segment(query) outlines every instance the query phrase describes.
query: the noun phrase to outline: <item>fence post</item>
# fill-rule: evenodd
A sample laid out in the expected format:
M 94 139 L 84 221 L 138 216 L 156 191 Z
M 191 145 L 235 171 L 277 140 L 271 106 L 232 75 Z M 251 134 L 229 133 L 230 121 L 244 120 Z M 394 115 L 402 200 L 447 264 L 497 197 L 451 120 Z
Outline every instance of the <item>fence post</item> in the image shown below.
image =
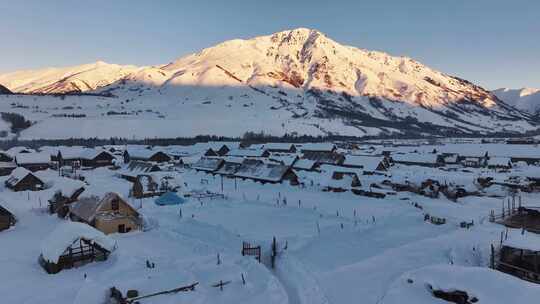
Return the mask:
M 495 269 L 495 251 L 493 243 L 492 245 L 491 243 L 490 259 L 490 267 L 493 269 Z

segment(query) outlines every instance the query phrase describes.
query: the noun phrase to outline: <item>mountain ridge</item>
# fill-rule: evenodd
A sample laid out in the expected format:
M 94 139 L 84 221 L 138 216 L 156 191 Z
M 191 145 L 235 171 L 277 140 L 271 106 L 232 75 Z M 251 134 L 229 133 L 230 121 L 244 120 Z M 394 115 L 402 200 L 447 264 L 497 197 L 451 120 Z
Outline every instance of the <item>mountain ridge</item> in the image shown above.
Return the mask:
M 65 77 L 40 86 L 36 88 L 29 85 L 17 86 L 34 93 L 66 93 L 70 91 L 87 92 L 117 97 L 132 106 L 165 105 L 169 109 L 178 109 L 178 118 L 185 113 L 197 113 L 200 119 L 215 119 L 224 113 L 231 111 L 253 124 L 244 131 L 267 131 L 271 133 L 301 133 L 308 129 L 315 129 L 323 134 L 362 135 L 405 133 L 444 135 L 503 132 L 522 133 L 536 129 L 536 121 L 533 115 L 517 109 L 503 101 L 491 92 L 466 80 L 437 71 L 410 58 L 392 56 L 383 52 L 373 51 L 342 45 L 316 30 L 300 28 L 248 39 L 236 39 L 223 42 L 195 53 L 184 56 L 164 65 L 148 67 L 121 66 L 105 64 L 107 68 L 85 70 L 80 74 L 72 73 Z M 101 79 L 88 71 L 103 71 L 113 73 Z M 0 83 L 7 77 L 0 75 Z

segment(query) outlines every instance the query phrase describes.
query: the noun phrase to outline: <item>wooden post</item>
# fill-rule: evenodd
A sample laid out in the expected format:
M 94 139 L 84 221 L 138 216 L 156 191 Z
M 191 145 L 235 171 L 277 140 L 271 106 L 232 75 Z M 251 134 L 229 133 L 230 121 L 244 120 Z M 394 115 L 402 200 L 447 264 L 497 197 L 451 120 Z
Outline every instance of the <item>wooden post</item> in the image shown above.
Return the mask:
M 493 269 L 495 269 L 495 250 L 493 244 L 491 244 L 491 248 L 490 261 L 490 267 Z
M 275 267 L 275 261 L 277 253 L 277 250 L 276 239 L 277 238 L 273 237 L 272 244 L 272 249 L 271 262 L 271 266 L 273 270 Z

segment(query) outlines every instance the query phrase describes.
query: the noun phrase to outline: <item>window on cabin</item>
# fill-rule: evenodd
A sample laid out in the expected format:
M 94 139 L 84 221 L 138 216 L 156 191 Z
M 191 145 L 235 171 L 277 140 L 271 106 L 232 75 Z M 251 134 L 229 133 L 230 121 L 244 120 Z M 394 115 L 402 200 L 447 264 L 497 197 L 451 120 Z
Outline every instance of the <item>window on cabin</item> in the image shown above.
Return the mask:
M 113 199 L 111 202 L 111 209 L 114 210 L 119 210 L 119 200 L 117 199 Z

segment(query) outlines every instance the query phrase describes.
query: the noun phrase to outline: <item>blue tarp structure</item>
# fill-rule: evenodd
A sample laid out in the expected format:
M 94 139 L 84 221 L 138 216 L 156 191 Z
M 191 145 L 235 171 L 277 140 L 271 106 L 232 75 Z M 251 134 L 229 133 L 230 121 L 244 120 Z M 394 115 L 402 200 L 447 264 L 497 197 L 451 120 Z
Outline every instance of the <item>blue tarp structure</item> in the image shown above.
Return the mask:
M 176 205 L 185 203 L 185 199 L 179 196 L 178 195 L 177 193 L 173 192 L 166 192 L 159 197 L 155 200 L 155 204 L 158 205 L 162 206 L 167 205 Z

